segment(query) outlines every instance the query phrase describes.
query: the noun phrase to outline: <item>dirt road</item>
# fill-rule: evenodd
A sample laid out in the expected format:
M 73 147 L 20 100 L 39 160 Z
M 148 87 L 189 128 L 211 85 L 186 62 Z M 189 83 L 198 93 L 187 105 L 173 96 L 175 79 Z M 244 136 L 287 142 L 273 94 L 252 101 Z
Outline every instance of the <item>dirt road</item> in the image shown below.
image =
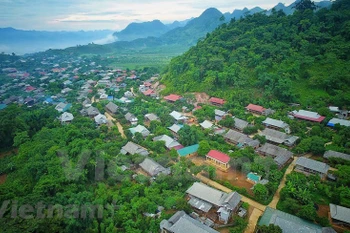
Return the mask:
M 261 217 L 263 213 L 264 212 L 256 208 L 255 207 L 251 215 L 250 216 L 249 220 L 248 225 L 244 232 L 247 233 L 254 233 L 254 231 L 258 222 L 260 215 Z
M 299 158 L 295 156 L 293 162 L 289 165 L 284 175 L 276 192 L 272 200 L 268 206 L 272 208 L 276 209 L 277 204 L 280 198 L 280 192 L 283 187 L 285 187 L 286 183 L 286 176 L 292 172 L 294 168 L 296 161 Z
M 251 206 L 255 208 L 249 218 L 248 225 L 245 231 L 245 233 L 253 233 L 259 218 L 262 215 L 266 208 L 267 207 L 251 199 L 241 195 L 242 199 L 242 201 L 247 203 Z M 215 188 L 227 193 L 232 192 L 232 190 L 222 185 L 203 176 L 199 174 L 195 175 L 199 180 L 208 185 Z
M 123 138 L 126 138 L 122 125 L 113 117 L 107 112 L 105 112 L 105 115 L 108 120 L 114 125 L 114 122 L 116 122 L 116 125 L 120 133 Z

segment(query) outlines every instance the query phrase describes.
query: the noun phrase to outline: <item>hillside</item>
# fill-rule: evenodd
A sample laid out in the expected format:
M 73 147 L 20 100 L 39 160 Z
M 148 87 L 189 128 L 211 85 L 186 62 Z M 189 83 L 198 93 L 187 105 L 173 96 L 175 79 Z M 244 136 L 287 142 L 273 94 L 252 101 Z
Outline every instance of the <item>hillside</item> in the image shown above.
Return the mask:
M 284 102 L 300 102 L 306 106 L 327 106 L 327 104 L 334 104 L 338 106 L 349 106 L 350 93 L 348 88 L 350 84 L 350 29 L 350 9 L 348 1 L 338 0 L 333 5 L 332 10 L 324 9 L 315 12 L 311 10 L 297 11 L 292 15 L 287 16 L 282 12 L 273 12 L 271 16 L 260 14 L 251 15 L 238 21 L 232 21 L 228 24 L 224 24 L 181 56 L 173 59 L 165 72 L 163 80 L 168 88 L 168 92 L 204 91 L 243 104 L 250 102 L 266 102 L 277 99 Z

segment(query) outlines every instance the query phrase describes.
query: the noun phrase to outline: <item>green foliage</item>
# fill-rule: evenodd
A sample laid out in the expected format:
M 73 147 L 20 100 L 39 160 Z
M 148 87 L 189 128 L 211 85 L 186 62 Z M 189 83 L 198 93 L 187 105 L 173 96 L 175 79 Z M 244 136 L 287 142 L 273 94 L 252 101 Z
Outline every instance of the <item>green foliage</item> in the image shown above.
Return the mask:
M 264 225 L 260 226 L 257 227 L 257 233 L 282 233 L 282 229 L 278 226 L 273 224 L 269 224 L 269 226 Z
M 183 92 L 193 91 L 200 92 L 219 93 L 222 98 L 238 105 L 245 105 L 251 102 L 257 102 L 266 103 L 274 99 L 287 103 L 300 101 L 303 107 L 311 106 L 317 108 L 332 104 L 339 106 L 347 106 L 350 93 L 345 87 L 349 86 L 349 41 L 350 37 L 348 31 L 349 19 L 348 6 L 344 0 L 338 0 L 331 10 L 323 9 L 313 13 L 314 3 L 309 0 L 298 1 L 294 15 L 272 14 L 268 16 L 262 13 L 247 16 L 243 19 L 224 24 L 181 56 L 173 59 L 167 68 L 163 78 L 168 89 Z M 341 19 L 335 22 L 334 18 Z
M 199 147 L 197 152 L 199 154 L 197 155 L 204 156 L 209 152 L 211 148 L 207 140 L 203 140 L 199 142 Z

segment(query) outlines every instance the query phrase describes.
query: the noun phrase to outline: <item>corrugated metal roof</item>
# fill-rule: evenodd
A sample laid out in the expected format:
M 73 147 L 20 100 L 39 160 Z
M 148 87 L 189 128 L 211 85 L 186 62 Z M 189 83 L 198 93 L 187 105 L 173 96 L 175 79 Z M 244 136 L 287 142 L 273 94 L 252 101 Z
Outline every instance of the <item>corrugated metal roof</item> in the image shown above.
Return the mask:
M 328 171 L 330 167 L 330 166 L 325 163 L 314 160 L 308 158 L 302 157 L 301 157 L 297 159 L 296 164 L 298 166 L 299 166 L 313 170 L 319 172 L 323 174 L 326 174 Z
M 349 160 L 350 162 L 350 155 L 348 154 L 338 152 L 330 150 L 325 152 L 323 157 L 328 159 L 329 158 L 340 158 L 345 160 Z
M 330 204 L 330 213 L 332 218 L 339 221 L 345 222 L 349 224 L 350 224 L 350 208 L 348 208 L 341 206 L 333 204 Z

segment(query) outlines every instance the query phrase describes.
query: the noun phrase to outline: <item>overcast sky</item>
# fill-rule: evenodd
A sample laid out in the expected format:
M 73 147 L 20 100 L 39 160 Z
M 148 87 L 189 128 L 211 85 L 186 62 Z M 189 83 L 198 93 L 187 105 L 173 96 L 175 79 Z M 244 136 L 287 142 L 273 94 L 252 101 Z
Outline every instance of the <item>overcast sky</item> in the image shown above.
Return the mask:
M 127 26 L 130 22 L 143 22 L 158 19 L 165 23 L 173 22 L 175 20 L 184 20 L 193 17 L 197 17 L 206 9 L 213 6 L 223 12 L 231 12 L 235 9 L 251 8 L 258 6 L 264 9 L 270 9 L 278 3 L 278 0 L 188 0 L 90 0 L 0 0 L 0 28 L 11 27 L 20 29 L 33 30 L 48 30 L 52 31 L 59 30 L 65 30 L 69 31 L 76 30 L 92 30 L 109 29 L 117 31 L 121 30 Z M 295 0 L 285 0 L 280 1 L 286 5 L 290 5 Z

